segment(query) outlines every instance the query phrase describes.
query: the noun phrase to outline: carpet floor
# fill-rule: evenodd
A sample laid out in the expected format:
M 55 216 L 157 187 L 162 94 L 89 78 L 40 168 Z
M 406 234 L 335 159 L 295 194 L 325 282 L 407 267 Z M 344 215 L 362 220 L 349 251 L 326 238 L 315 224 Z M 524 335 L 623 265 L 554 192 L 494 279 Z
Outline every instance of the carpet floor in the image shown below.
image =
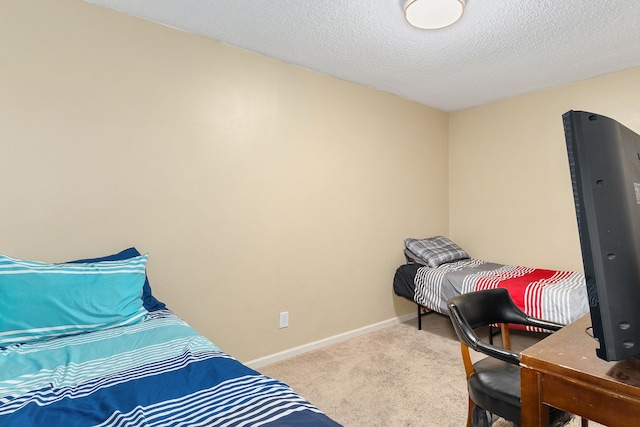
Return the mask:
M 434 314 L 423 318 L 423 330 L 417 330 L 417 319 L 404 323 L 398 324 L 294 357 L 259 369 L 264 374 L 278 379 L 286 383 L 333 419 L 347 427 L 372 426 L 396 427 L 423 426 L 461 427 L 466 425 L 467 397 L 466 383 L 459 345 L 448 317 Z M 519 351 L 540 340 L 545 335 L 520 331 L 512 331 L 512 348 Z M 501 419 L 494 423 L 494 427 L 505 427 L 513 425 Z M 580 426 L 577 416 L 568 426 Z M 593 422 L 589 426 L 599 426 Z

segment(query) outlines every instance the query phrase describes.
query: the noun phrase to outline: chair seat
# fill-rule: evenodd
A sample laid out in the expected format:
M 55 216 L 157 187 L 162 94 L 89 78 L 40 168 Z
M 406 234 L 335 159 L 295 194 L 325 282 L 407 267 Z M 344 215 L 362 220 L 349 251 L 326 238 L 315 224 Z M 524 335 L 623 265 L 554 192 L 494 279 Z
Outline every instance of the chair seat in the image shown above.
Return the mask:
M 468 388 L 470 397 L 476 405 L 490 412 L 516 423 L 520 424 L 520 367 L 506 362 L 488 357 L 477 362 L 473 365 L 475 373 L 468 381 Z
M 515 365 L 488 357 L 473 364 L 475 373 L 468 381 L 469 396 L 477 406 L 514 423 L 519 425 L 521 416 L 520 387 L 520 367 Z M 572 419 L 572 415 L 556 408 L 550 408 L 550 426 L 563 426 Z

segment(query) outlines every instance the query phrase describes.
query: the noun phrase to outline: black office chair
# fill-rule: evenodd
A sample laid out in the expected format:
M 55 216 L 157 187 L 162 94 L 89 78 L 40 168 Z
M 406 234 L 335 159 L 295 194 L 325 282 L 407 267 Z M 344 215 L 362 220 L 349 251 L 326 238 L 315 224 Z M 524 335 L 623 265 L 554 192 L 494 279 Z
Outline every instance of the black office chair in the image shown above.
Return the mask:
M 521 416 L 519 354 L 510 350 L 510 341 L 508 324 L 526 325 L 553 331 L 560 329 L 563 325 L 530 317 L 515 305 L 506 289 L 498 288 L 459 295 L 449 300 L 447 305 L 454 328 L 461 342 L 461 350 L 468 384 L 469 400 L 467 427 L 471 427 L 474 414 L 478 425 L 478 414 L 483 414 L 487 411 L 519 425 Z M 502 347 L 483 342 L 474 331 L 479 328 L 489 326 L 499 324 L 501 329 Z M 560 426 L 569 422 L 573 415 L 551 407 L 550 418 L 550 426 Z M 472 364 L 469 348 L 490 356 Z M 582 420 L 582 425 L 586 426 L 586 420 Z

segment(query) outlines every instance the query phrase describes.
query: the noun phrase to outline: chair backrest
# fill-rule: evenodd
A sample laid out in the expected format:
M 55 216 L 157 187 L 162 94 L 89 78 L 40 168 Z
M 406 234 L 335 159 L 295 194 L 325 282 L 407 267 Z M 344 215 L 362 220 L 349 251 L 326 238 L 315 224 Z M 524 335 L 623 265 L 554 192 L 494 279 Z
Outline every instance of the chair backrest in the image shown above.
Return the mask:
M 563 325 L 534 318 L 529 316 L 516 306 L 505 287 L 462 294 L 452 298 L 447 303 L 454 328 L 461 342 L 477 351 L 510 363 L 519 364 L 519 355 L 507 349 L 498 347 L 481 341 L 477 335 L 474 329 L 495 324 L 515 324 L 532 326 L 554 331 L 560 329 Z
M 456 296 L 449 300 L 448 306 L 456 306 L 464 317 L 467 324 L 474 329 L 485 325 L 501 323 L 517 323 L 522 324 L 527 322 L 528 316 L 514 304 L 507 289 L 503 288 L 492 289 L 468 293 Z

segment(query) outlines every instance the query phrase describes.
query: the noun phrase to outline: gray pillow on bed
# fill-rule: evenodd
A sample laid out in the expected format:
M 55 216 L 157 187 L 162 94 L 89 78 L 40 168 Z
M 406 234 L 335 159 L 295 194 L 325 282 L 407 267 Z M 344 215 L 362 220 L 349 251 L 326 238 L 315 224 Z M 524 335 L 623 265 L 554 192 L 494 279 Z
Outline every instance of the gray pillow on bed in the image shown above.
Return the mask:
M 431 238 L 421 239 L 415 239 L 411 238 L 405 239 L 405 245 L 407 249 L 421 259 L 431 267 L 437 267 L 442 264 L 470 258 L 466 252 L 451 240 L 442 236 L 436 236 Z
M 407 264 L 415 264 L 426 265 L 426 261 L 422 260 L 419 256 L 415 254 L 408 249 L 405 248 L 404 253 Z

